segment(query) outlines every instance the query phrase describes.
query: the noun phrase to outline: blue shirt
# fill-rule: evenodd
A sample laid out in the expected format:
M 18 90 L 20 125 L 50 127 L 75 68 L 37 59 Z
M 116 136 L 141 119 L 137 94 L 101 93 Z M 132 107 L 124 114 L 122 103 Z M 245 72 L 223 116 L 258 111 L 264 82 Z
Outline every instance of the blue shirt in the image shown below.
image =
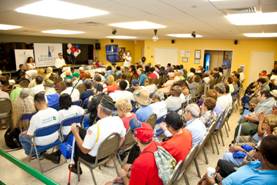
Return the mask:
M 147 78 L 146 74 L 142 73 L 139 77 L 139 84 L 140 86 L 144 86 L 145 81 Z
M 255 161 L 251 162 L 247 165 L 241 167 L 235 172 L 226 177 L 222 182 L 223 185 L 277 185 L 277 170 L 257 170 L 259 169 L 256 169 L 261 167 L 261 163 L 258 161 Z
M 153 115 L 153 111 L 152 109 L 149 105 L 147 106 L 143 106 L 139 108 L 136 112 L 137 119 L 142 122 L 144 122 L 149 118 L 152 113 Z

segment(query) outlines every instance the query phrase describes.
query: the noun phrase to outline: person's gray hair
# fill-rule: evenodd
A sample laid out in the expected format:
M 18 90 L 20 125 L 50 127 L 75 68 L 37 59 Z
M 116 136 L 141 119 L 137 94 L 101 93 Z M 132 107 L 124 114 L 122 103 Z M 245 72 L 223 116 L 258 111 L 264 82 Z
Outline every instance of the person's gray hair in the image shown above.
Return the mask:
M 191 114 L 194 118 L 198 118 L 200 115 L 200 109 L 198 105 L 194 103 L 190 103 L 192 104 L 188 104 L 185 109 L 184 111 L 187 112 L 191 113 Z
M 112 113 L 113 111 L 105 107 L 100 104 L 97 106 L 100 106 L 101 112 L 102 110 L 104 114 L 108 115 L 112 115 Z
M 30 94 L 30 89 L 28 88 L 23 88 L 21 91 L 19 96 L 21 96 L 19 97 L 23 99 L 29 96 Z

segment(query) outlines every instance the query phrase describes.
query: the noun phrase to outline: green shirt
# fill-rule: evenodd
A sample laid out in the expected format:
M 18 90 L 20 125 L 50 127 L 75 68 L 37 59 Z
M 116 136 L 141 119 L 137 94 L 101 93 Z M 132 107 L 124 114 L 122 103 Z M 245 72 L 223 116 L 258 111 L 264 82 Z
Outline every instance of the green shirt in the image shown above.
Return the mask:
M 20 93 L 22 89 L 21 87 L 17 87 L 11 91 L 10 95 L 10 99 L 13 103 L 15 101 L 18 96 L 19 98 Z

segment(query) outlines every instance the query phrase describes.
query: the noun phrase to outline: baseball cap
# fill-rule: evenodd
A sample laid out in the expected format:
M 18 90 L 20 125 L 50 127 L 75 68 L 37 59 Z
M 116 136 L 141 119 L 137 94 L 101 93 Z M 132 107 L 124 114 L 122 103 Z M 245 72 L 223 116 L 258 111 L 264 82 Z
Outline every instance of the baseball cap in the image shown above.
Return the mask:
M 136 129 L 141 127 L 142 123 L 138 120 L 136 118 L 132 118 L 129 123 L 130 129 L 133 131 Z
M 108 109 L 112 111 L 115 110 L 115 105 L 113 99 L 108 95 L 104 95 L 101 100 L 100 103 L 101 107 L 102 105 L 103 107 Z
M 146 123 L 142 123 L 141 126 L 141 127 L 135 129 L 134 134 L 135 137 L 142 143 L 148 143 L 152 141 L 153 137 L 154 134 L 153 129 L 150 125 Z

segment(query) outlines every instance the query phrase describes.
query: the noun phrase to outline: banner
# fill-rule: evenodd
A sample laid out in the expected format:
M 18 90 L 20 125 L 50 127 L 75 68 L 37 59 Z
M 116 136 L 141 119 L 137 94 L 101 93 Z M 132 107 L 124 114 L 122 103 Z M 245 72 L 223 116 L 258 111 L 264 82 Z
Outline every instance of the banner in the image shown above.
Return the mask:
M 33 49 L 14 49 L 15 54 L 16 70 L 20 69 L 19 68 L 20 63 L 21 64 L 25 64 L 25 61 L 26 63 L 28 57 L 33 57 L 34 59 Z
M 58 58 L 58 53 L 62 53 L 62 44 L 60 43 L 34 43 L 34 51 L 35 57 L 36 67 L 43 67 L 50 66 L 54 66 L 56 58 Z

